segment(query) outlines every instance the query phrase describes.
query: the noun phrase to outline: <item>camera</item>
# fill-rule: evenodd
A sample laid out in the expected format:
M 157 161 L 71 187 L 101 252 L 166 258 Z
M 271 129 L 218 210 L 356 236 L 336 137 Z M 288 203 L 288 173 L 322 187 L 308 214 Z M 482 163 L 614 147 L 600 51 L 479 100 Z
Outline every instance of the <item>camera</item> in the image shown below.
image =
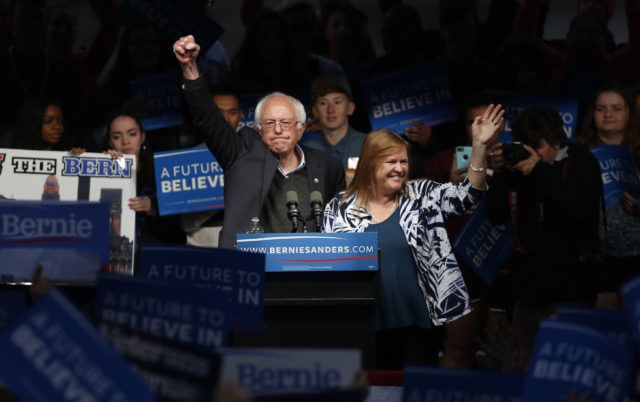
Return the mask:
M 516 142 L 509 144 L 503 144 L 501 148 L 502 150 L 502 157 L 504 164 L 508 166 L 512 166 L 525 159 L 529 158 L 530 154 L 524 147 L 522 143 L 518 142 Z

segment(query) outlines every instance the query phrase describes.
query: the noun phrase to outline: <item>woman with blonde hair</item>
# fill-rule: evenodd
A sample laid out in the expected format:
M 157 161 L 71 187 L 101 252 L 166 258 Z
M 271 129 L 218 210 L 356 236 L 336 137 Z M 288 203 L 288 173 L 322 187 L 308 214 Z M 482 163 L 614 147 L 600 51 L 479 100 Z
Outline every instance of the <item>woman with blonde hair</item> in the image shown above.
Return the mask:
M 500 106 L 490 105 L 483 114 L 474 119 L 471 162 L 466 179 L 458 184 L 436 182 L 429 180 L 408 181 L 408 143 L 400 136 L 384 128 L 368 134 L 363 144 L 354 178 L 345 191 L 333 198 L 326 207 L 323 222 L 323 232 L 377 232 L 380 251 L 380 285 L 376 316 L 377 326 L 377 369 L 402 369 L 405 363 L 436 363 L 441 332 L 432 328 L 457 319 L 470 311 L 469 297 L 444 226 L 444 221 L 450 214 L 462 214 L 479 201 L 486 191 L 486 160 L 487 144 L 498 135 L 504 112 Z

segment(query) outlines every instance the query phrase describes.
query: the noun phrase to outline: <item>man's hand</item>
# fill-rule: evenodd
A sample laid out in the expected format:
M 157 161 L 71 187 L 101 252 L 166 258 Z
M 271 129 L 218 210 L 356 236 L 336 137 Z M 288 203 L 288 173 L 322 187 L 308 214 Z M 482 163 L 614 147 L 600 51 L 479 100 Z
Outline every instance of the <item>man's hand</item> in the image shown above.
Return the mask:
M 422 148 L 426 148 L 432 135 L 432 129 L 426 124 L 419 121 L 410 121 L 410 126 L 405 129 L 405 134 L 407 139 L 414 142 L 418 143 Z
M 504 162 L 502 155 L 502 143 L 496 143 L 488 149 L 487 154 L 491 159 L 491 165 L 494 171 L 499 172 L 503 172 L 507 170 L 507 167 Z
M 625 191 L 623 194 L 623 198 L 622 202 L 623 210 L 627 213 L 633 216 L 640 216 L 640 199 L 636 199 L 629 193 Z
M 513 169 L 521 172 L 525 176 L 530 174 L 533 170 L 535 166 L 541 159 L 534 149 L 528 145 L 523 144 L 523 146 L 530 154 L 529 158 L 523 160 L 514 165 Z
M 150 197 L 146 196 L 138 196 L 129 199 L 129 207 L 133 210 L 137 212 L 144 212 L 151 217 L 155 216 L 155 211 L 152 203 Z
M 199 73 L 197 67 L 197 58 L 201 47 L 195 42 L 195 38 L 191 35 L 188 35 L 180 38 L 173 44 L 173 51 L 176 58 L 180 64 L 183 72 L 183 77 L 186 79 L 193 80 L 199 78 Z

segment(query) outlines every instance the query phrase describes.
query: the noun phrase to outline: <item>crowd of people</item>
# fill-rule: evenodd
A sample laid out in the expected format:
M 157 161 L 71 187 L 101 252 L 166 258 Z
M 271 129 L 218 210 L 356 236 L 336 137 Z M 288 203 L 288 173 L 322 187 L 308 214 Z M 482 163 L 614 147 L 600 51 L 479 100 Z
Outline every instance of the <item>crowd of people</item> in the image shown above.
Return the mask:
M 280 9 L 265 8 L 260 0 L 243 0 L 241 17 L 247 31 L 236 54 L 229 59 L 219 41 L 210 49 L 200 49 L 197 37 L 166 38 L 158 28 L 146 21 L 122 27 L 109 17 L 116 9 L 116 1 L 91 1 L 101 25 L 90 49 L 74 50 L 75 14 L 70 4 L 50 6 L 43 0 L 11 0 L 0 56 L 0 85 L 4 91 L 0 131 L 0 147 L 137 155 L 138 192 L 128 205 L 138 213 L 136 240 L 234 248 L 237 233 L 245 233 L 253 217 L 258 217 L 266 233 L 291 232 L 291 220 L 285 207 L 290 190 L 300 195 L 300 216 L 311 215 L 309 194 L 319 192 L 325 205 L 323 232 L 378 232 L 381 283 L 376 316 L 379 369 L 401 369 L 405 363 L 427 363 L 458 368 L 489 368 L 524 372 L 538 323 L 562 304 L 622 309 L 618 286 L 640 272 L 640 195 L 627 192 L 613 212 L 601 211 L 602 187 L 599 164 L 588 148 L 605 144 L 628 146 L 638 168 L 640 164 L 640 132 L 636 98 L 640 77 L 640 1 L 617 2 L 625 9 L 629 33 L 627 43 L 618 43 L 607 27 L 615 2 L 600 0 L 578 0 L 564 40 L 545 41 L 542 34 L 550 0 L 492 0 L 486 21 L 480 21 L 474 0 L 443 0 L 427 6 L 439 15 L 439 27 L 425 29 L 418 10 L 400 0 L 376 2 L 383 19 L 381 33 L 369 31 L 367 14 L 347 1 L 285 2 Z M 371 128 L 360 84 L 363 80 L 430 60 L 444 63 L 460 118 L 434 127 L 414 120 L 403 133 Z M 160 219 L 157 211 L 152 152 L 205 144 L 225 171 L 225 210 Z M 488 218 L 494 225 L 512 223 L 514 253 L 492 284 L 484 283 L 451 245 L 480 200 L 485 198 Z M 129 81 L 171 72 L 181 74 L 185 124 L 146 132 L 140 121 L 145 106 L 129 93 Z M 578 101 L 578 134 L 570 142 L 557 109 L 542 106 L 524 110 L 512 127 L 512 138 L 522 144 L 523 157 L 515 161 L 506 158 L 497 137 L 504 127 L 504 109 L 492 99 L 487 90 L 566 97 Z M 255 107 L 254 127 L 240 125 L 244 94 L 266 93 Z M 606 270 L 586 268 L 582 256 L 599 249 L 608 255 Z M 471 146 L 470 165 L 457 167 L 455 146 Z M 509 353 L 492 353 L 499 334 L 508 332 Z M 288 94 L 301 88 L 310 92 L 310 116 L 301 101 Z M 382 38 L 383 54 L 375 54 L 372 37 L 379 34 Z M 99 69 L 113 53 L 114 63 L 107 72 Z M 207 7 L 207 2 L 192 0 L 194 7 Z M 349 163 L 357 158 L 355 173 Z

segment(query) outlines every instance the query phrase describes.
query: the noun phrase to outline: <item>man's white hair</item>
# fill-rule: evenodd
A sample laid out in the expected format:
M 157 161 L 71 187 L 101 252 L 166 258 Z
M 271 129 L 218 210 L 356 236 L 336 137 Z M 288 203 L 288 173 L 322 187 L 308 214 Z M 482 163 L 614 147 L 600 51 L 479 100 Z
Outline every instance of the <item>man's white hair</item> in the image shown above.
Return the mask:
M 260 99 L 256 107 L 254 117 L 255 127 L 261 128 L 261 123 L 264 106 L 269 100 L 274 98 L 279 97 L 286 99 L 293 107 L 295 112 L 297 127 L 300 128 L 301 124 L 306 123 L 306 112 L 303 104 L 297 99 L 281 92 L 273 92 Z

